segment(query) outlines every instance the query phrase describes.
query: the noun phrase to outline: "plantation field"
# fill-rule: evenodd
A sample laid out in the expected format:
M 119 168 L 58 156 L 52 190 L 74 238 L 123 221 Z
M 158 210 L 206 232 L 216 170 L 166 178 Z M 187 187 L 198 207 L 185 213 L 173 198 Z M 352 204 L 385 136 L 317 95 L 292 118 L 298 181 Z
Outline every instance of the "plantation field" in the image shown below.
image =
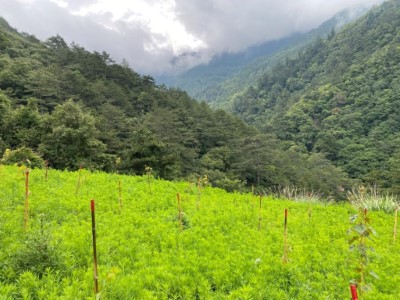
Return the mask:
M 124 176 L 115 174 L 93 173 L 86 170 L 71 172 L 50 170 L 46 181 L 44 170 L 32 170 L 29 175 L 29 215 L 28 228 L 24 230 L 25 190 L 26 179 L 24 169 L 13 166 L 0 166 L 0 299 L 94 299 L 92 232 L 90 200 L 95 198 L 97 245 L 100 299 L 351 299 L 349 282 L 356 277 L 357 253 L 349 250 L 348 240 L 352 237 L 347 232 L 352 225 L 349 218 L 358 212 L 348 204 L 313 204 L 277 199 L 264 195 L 260 211 L 260 197 L 249 194 L 231 194 L 209 187 L 198 190 L 196 183 L 173 182 L 151 179 L 149 187 L 148 176 Z M 366 280 L 373 288 L 363 295 L 365 299 L 397 299 L 400 294 L 400 244 L 393 242 L 394 215 L 381 212 L 367 212 L 377 235 L 365 242 L 375 250 L 368 251 L 369 269 L 378 275 L 378 279 L 366 275 Z M 288 209 L 287 232 L 287 262 L 283 263 L 284 243 L 284 209 Z M 182 227 L 179 221 L 177 194 L 180 193 L 180 205 L 183 212 Z

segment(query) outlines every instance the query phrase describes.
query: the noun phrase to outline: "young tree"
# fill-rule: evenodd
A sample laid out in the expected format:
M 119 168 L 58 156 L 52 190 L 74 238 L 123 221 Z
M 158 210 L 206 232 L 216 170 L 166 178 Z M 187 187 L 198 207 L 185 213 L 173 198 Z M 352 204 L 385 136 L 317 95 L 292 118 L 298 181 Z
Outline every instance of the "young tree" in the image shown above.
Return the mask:
M 57 106 L 52 114 L 48 116 L 45 122 L 46 133 L 39 149 L 55 168 L 62 169 L 75 169 L 82 165 L 86 167 L 93 168 L 108 169 L 112 168 L 113 156 L 105 154 L 106 146 L 98 138 L 99 132 L 95 126 L 95 117 L 84 111 L 82 107 L 71 100 L 67 100 L 64 104 Z

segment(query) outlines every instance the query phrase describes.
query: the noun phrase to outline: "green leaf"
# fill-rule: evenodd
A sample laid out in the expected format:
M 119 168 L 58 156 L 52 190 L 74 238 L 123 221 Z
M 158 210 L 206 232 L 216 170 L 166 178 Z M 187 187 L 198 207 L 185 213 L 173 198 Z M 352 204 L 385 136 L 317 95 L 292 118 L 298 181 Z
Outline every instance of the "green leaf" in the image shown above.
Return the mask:
M 367 228 L 366 226 L 362 224 L 357 224 L 359 225 L 355 225 L 353 228 L 353 230 L 357 232 L 358 234 L 363 235 Z
M 351 222 L 354 222 L 358 217 L 357 213 L 356 215 L 350 216 L 349 219 Z

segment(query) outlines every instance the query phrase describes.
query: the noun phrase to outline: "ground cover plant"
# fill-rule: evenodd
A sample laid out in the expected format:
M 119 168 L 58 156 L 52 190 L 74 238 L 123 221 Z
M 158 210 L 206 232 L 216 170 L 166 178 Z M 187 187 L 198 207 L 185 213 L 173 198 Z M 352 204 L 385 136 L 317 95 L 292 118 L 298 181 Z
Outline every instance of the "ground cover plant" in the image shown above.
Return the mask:
M 25 168 L 16 166 L 0 166 L 0 299 L 94 299 L 91 209 L 90 199 L 95 199 L 99 290 L 98 298 L 105 299 L 350 299 L 349 283 L 357 278 L 357 253 L 349 250 L 349 227 L 354 226 L 349 219 L 359 211 L 348 203 L 331 204 L 288 201 L 266 195 L 262 196 L 262 210 L 259 209 L 260 195 L 232 193 L 206 186 L 202 188 L 200 202 L 197 182 L 174 182 L 152 179 L 150 194 L 148 176 L 130 176 L 93 172 L 83 169 L 73 172 L 49 170 L 45 180 L 45 170 L 37 169 L 29 170 L 29 217 L 28 228 L 24 230 L 24 209 L 26 193 Z M 394 214 L 381 211 L 368 211 L 368 217 L 376 233 L 368 245 L 372 245 L 375 251 L 368 254 L 368 266 L 380 279 L 366 278 L 371 290 L 363 294 L 364 299 L 396 299 L 400 293 L 398 282 L 400 271 L 400 245 L 393 240 Z M 287 209 L 287 250 L 284 246 L 284 210 Z M 184 227 L 179 223 L 180 217 L 184 220 Z M 177 196 L 178 192 L 180 201 L 178 210 Z M 262 223 L 260 230 L 258 224 L 261 217 Z M 312 204 L 312 216 L 308 215 Z M 284 249 L 287 253 L 283 263 Z

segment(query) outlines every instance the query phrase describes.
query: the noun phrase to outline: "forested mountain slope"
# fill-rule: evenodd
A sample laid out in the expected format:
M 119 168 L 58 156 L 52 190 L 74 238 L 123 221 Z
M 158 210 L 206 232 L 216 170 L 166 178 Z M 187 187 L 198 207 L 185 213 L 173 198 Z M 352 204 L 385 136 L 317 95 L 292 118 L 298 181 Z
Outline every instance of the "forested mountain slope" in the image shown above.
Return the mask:
M 142 174 L 151 166 L 152 175 L 167 179 L 208 177 L 212 184 L 231 190 L 254 185 L 260 188 L 291 184 L 309 189 L 315 189 L 328 194 L 334 194 L 339 186 L 349 184 L 344 174 L 319 154 L 309 155 L 290 150 L 283 151 L 283 144 L 272 135 L 263 134 L 223 111 L 213 111 L 204 103 L 199 103 L 188 96 L 185 92 L 156 85 L 152 77 L 138 74 L 125 63 L 116 64 L 108 53 L 90 52 L 76 44 L 67 45 L 61 36 L 50 37 L 45 43 L 26 33 L 21 34 L 9 26 L 6 21 L 0 18 L 0 153 L 3 157 L 2 162 L 10 162 L 14 152 L 24 147 L 32 149 L 48 161 L 51 167 L 59 169 L 76 169 L 81 167 L 133 174 Z
M 367 10 L 363 7 L 358 7 L 351 10 L 342 11 L 316 28 L 306 33 L 296 33 L 291 36 L 257 45 L 251 47 L 239 53 L 224 53 L 215 57 L 207 64 L 203 64 L 195 67 L 181 74 L 173 76 L 164 76 L 156 79 L 168 86 L 178 87 L 188 92 L 188 94 L 196 99 L 209 103 L 211 107 L 216 108 L 229 109 L 229 100 L 231 96 L 252 84 L 275 63 L 286 57 L 290 57 L 296 54 L 303 49 L 318 37 L 326 37 L 352 20 L 358 17 Z
M 341 167 L 353 178 L 358 178 L 367 183 L 376 183 L 395 192 L 400 192 L 400 9 L 400 0 L 392 0 L 384 3 L 339 32 L 324 39 L 319 39 L 311 46 L 297 56 L 280 62 L 262 76 L 256 84 L 237 94 L 231 99 L 233 104 L 231 109 L 246 122 L 254 125 L 266 132 L 276 133 L 279 139 L 286 141 L 288 148 L 294 147 L 305 153 L 323 153 L 337 166 Z

